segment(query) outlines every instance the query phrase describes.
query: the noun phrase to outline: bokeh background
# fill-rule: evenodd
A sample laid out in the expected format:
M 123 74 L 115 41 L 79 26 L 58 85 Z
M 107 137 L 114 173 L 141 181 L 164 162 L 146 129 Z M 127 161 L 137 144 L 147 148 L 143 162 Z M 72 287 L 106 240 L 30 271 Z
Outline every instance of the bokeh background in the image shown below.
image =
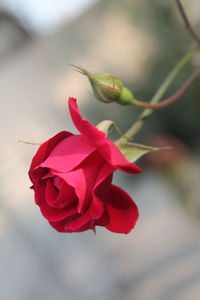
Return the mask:
M 97 235 L 90 232 L 78 234 L 60 234 L 53 230 L 43 218 L 33 201 L 33 195 L 27 173 L 32 157 L 38 147 L 17 143 L 18 139 L 34 142 L 42 142 L 62 130 L 76 131 L 70 119 L 67 107 L 67 96 L 77 97 L 82 114 L 95 125 L 103 119 L 113 119 L 122 131 L 126 130 L 137 117 L 141 110 L 112 104 L 107 105 L 97 102 L 92 95 L 87 79 L 72 70 L 71 63 L 82 65 L 96 73 L 110 72 L 120 77 L 138 98 L 148 101 L 178 59 L 194 46 L 194 42 L 185 30 L 174 1 L 149 0 L 95 0 L 0 0 L 0 105 L 1 109 L 0 204 L 0 300 L 33 300 L 37 299 L 60 300 L 103 300 L 183 300 L 200 300 L 200 154 L 200 80 L 196 82 L 180 101 L 166 109 L 155 112 L 148 122 L 137 136 L 137 142 L 153 145 L 173 145 L 174 149 L 149 155 L 137 163 L 144 168 L 143 174 L 132 176 L 116 172 L 114 182 L 127 190 L 136 201 L 140 211 L 140 218 L 135 229 L 128 235 L 118 235 L 97 227 Z M 184 0 L 183 3 L 196 30 L 200 33 L 200 0 Z M 174 92 L 200 61 L 198 55 L 183 71 L 169 91 L 168 95 Z

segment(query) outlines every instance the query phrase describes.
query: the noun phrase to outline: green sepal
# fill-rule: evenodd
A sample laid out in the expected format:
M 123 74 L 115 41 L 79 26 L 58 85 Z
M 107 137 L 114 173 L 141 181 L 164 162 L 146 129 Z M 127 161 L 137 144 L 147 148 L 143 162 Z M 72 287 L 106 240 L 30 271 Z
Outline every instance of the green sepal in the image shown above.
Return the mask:
M 119 98 L 118 98 L 117 102 L 122 105 L 128 105 L 133 103 L 134 97 L 131 91 L 125 87 L 124 88 L 123 86 L 122 91 Z
M 133 162 L 134 162 L 139 159 L 143 155 L 153 151 L 157 151 L 160 150 L 165 149 L 168 147 L 162 148 L 156 148 L 144 145 L 132 143 L 126 142 L 128 143 L 123 143 L 117 144 L 117 146 L 122 153 L 127 159 L 128 161 Z
M 96 125 L 96 126 L 98 129 L 106 134 L 106 137 L 110 132 L 113 127 L 121 136 L 122 134 L 120 130 L 117 126 L 114 121 L 109 120 L 105 120 L 103 121 Z

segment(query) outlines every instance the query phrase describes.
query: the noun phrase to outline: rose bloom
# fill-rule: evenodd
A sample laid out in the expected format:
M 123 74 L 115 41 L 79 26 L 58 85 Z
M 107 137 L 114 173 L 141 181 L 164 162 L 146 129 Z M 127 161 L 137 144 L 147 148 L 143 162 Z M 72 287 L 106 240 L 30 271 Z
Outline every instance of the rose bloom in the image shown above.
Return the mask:
M 141 172 L 141 169 L 126 159 L 114 143 L 106 137 L 106 134 L 98 129 L 87 121 L 83 119 L 79 112 L 75 98 L 69 98 L 69 110 L 73 121 L 80 134 L 76 135 L 66 131 L 60 132 L 41 145 L 32 160 L 29 172 L 29 176 L 33 184 L 32 188 L 35 195 L 35 202 L 40 208 L 42 214 L 48 221 L 53 228 L 60 232 L 81 232 L 90 229 L 95 230 L 95 226 L 103 226 L 112 232 L 121 233 L 129 233 L 134 226 L 138 218 L 138 210 L 136 205 L 128 194 L 123 190 L 117 186 L 111 184 L 113 173 L 116 169 L 133 174 Z

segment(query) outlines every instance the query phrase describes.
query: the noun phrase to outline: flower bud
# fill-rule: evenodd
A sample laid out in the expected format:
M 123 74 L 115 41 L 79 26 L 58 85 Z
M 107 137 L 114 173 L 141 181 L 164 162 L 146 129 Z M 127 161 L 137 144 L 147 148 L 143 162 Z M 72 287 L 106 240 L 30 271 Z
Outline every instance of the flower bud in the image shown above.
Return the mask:
M 90 77 L 88 77 L 90 81 L 93 91 L 95 95 L 100 101 L 108 103 L 113 102 L 118 100 L 121 94 L 123 87 L 122 82 L 116 77 L 110 74 L 90 74 Z
M 93 74 L 89 72 L 83 68 L 78 66 L 75 66 L 76 70 L 83 74 L 87 76 L 91 84 L 94 94 L 97 98 L 99 101 L 107 103 L 114 102 L 118 102 L 118 103 L 123 105 L 132 104 L 132 101 L 134 98 L 132 94 L 127 88 L 123 86 L 123 84 L 120 79 L 110 74 Z

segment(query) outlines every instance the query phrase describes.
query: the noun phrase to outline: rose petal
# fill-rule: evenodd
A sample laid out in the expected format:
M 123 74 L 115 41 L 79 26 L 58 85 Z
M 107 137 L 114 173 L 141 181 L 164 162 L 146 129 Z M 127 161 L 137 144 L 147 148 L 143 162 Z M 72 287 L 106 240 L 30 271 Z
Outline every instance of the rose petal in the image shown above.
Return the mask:
M 102 167 L 96 179 L 95 186 L 93 192 L 97 196 L 102 200 L 100 201 L 104 201 L 106 196 L 110 189 L 110 186 L 112 181 L 114 168 L 106 162 Z
M 80 230 L 79 229 L 88 223 L 91 222 L 91 229 L 94 229 L 94 221 L 102 216 L 103 210 L 104 210 L 103 203 L 99 198 L 94 195 L 93 194 L 93 198 L 91 202 L 91 205 L 87 211 L 88 212 L 86 212 L 75 219 L 67 225 L 66 225 L 65 229 L 67 230 L 74 231 Z
M 67 232 L 82 232 L 82 231 L 90 229 L 95 230 L 95 220 L 101 217 L 103 213 L 104 209 L 103 202 L 106 196 L 110 189 L 110 185 L 112 180 L 113 167 L 111 166 L 107 163 L 105 163 L 101 168 L 99 173 L 96 179 L 96 181 L 94 189 L 92 193 L 91 207 L 82 215 L 77 216 L 77 218 L 74 218 L 72 222 L 68 222 L 66 225 L 64 230 Z
M 95 233 L 94 222 L 95 221 L 89 221 L 89 222 L 85 224 L 81 227 L 75 230 L 77 231 L 74 232 L 82 232 L 88 230 L 93 230 Z M 75 231 L 70 231 L 68 228 L 68 232 L 73 232 Z
M 60 177 L 56 176 L 56 177 L 53 175 L 54 176 L 53 181 L 54 186 L 59 190 L 60 190 L 62 185 L 63 181 Z
M 73 134 L 66 131 L 64 131 L 57 134 L 48 140 L 39 147 L 34 157 L 33 157 L 29 171 L 29 176 L 33 184 L 36 179 L 36 176 L 34 176 L 34 169 L 42 163 L 48 156 L 51 151 L 55 145 L 65 138 L 66 138 L 72 135 Z
M 70 223 L 70 220 L 61 220 L 63 221 L 55 222 L 51 222 L 50 220 L 49 224 L 55 229 L 59 232 L 68 233 L 77 232 L 75 233 L 81 232 L 92 229 L 93 230 L 95 231 L 93 222 L 91 221 L 87 223 L 81 227 L 75 230 L 74 231 L 69 229 L 68 227 L 67 229 L 67 224 Z
M 66 232 L 65 228 L 66 222 L 66 220 L 64 220 L 57 222 L 49 221 L 49 223 L 53 228 L 59 232 L 64 232 L 62 233 Z
M 118 187 L 114 185 L 112 185 L 107 197 L 105 204 L 105 211 L 102 218 L 100 220 L 96 221 L 96 225 L 104 226 L 109 230 L 113 232 L 119 233 L 123 233 L 127 234 L 128 233 L 132 230 L 135 225 L 139 215 L 138 210 L 136 205 L 131 198 L 125 191 Z
M 49 221 L 49 223 L 53 228 L 59 232 L 72 232 L 70 231 L 66 231 L 65 226 L 66 228 L 66 224 L 75 218 L 76 218 L 76 214 L 72 215 L 72 216 L 57 222 L 51 221 Z
M 79 165 L 87 156 L 95 150 L 95 149 L 88 141 L 84 136 L 80 135 L 73 135 L 63 140 L 55 146 L 47 158 L 40 166 L 45 167 L 53 169 L 60 172 L 68 172 Z
M 55 176 L 51 173 L 50 169 L 49 171 L 46 172 L 48 173 L 44 173 L 46 174 L 42 177 L 41 178 L 42 180 L 54 177 Z
M 78 109 L 75 98 L 69 98 L 69 108 L 72 120 L 75 125 L 80 132 L 82 134 L 86 137 L 87 137 L 89 141 L 110 164 L 114 167 L 123 171 L 131 173 L 137 173 L 141 172 L 141 168 L 140 168 L 134 164 L 130 163 L 122 154 L 115 144 L 107 138 L 105 134 L 87 121 L 82 118 Z
M 101 216 L 103 212 L 103 205 L 101 201 L 96 197 L 95 197 L 94 201 L 93 201 L 91 206 L 86 213 L 82 215 L 80 214 L 75 214 L 68 218 L 61 220 L 57 222 L 49 220 L 50 225 L 55 229 L 60 232 L 80 232 L 91 229 L 95 231 L 94 223 L 95 219 L 101 217 Z
M 76 214 L 77 212 L 76 204 L 72 207 L 67 209 L 63 208 L 64 209 L 59 209 L 54 207 L 50 207 L 47 203 L 43 202 L 40 206 L 40 209 L 42 214 L 48 221 L 57 222 L 65 219 L 71 216 Z
M 106 175 L 102 173 L 102 166 L 106 163 L 102 158 L 97 151 L 96 151 L 91 154 L 79 165 L 77 169 L 67 173 L 60 173 L 53 170 L 53 174 L 63 179 L 64 181 L 75 189 L 75 192 L 79 200 L 78 208 L 77 209 L 80 214 L 84 213 L 88 208 L 90 204 L 93 190 L 96 186 L 96 184 L 100 184 L 100 180 L 98 177 L 100 172 L 101 177 Z M 114 168 L 109 165 L 109 175 L 111 170 Z
M 86 184 L 86 186 L 84 198 L 80 199 L 79 197 L 79 202 L 78 211 L 81 213 L 85 212 L 88 208 L 92 197 L 92 193 L 95 186 L 98 175 L 102 168 L 102 166 L 105 162 L 102 158 L 97 151 L 95 151 L 79 166 L 83 171 L 84 181 Z M 77 185 L 76 189 L 77 191 L 80 187 L 81 182 L 78 182 L 78 187 Z
M 79 202 L 79 206 L 77 209 L 80 214 L 80 211 L 81 213 L 80 208 L 81 210 L 80 203 L 84 202 L 86 194 L 87 184 L 83 169 L 78 169 L 67 173 L 61 173 L 54 171 L 53 170 L 54 175 L 55 175 L 61 178 L 69 185 L 73 187 L 77 196 Z
M 68 207 L 73 205 L 75 202 L 78 203 L 78 199 L 75 193 L 75 192 L 74 188 L 69 185 L 66 182 L 62 182 L 60 190 L 56 200 L 56 206 L 59 208 L 63 208 L 67 209 Z
M 53 186 L 52 181 L 51 179 L 48 179 L 46 185 L 45 199 L 48 205 L 52 207 L 56 207 L 56 205 L 55 205 L 58 194 L 58 193 L 57 189 Z
M 41 181 L 42 182 L 39 182 L 35 183 L 33 187 L 34 191 L 34 196 L 35 202 L 38 206 L 39 205 L 45 201 L 45 193 L 46 183 Z

